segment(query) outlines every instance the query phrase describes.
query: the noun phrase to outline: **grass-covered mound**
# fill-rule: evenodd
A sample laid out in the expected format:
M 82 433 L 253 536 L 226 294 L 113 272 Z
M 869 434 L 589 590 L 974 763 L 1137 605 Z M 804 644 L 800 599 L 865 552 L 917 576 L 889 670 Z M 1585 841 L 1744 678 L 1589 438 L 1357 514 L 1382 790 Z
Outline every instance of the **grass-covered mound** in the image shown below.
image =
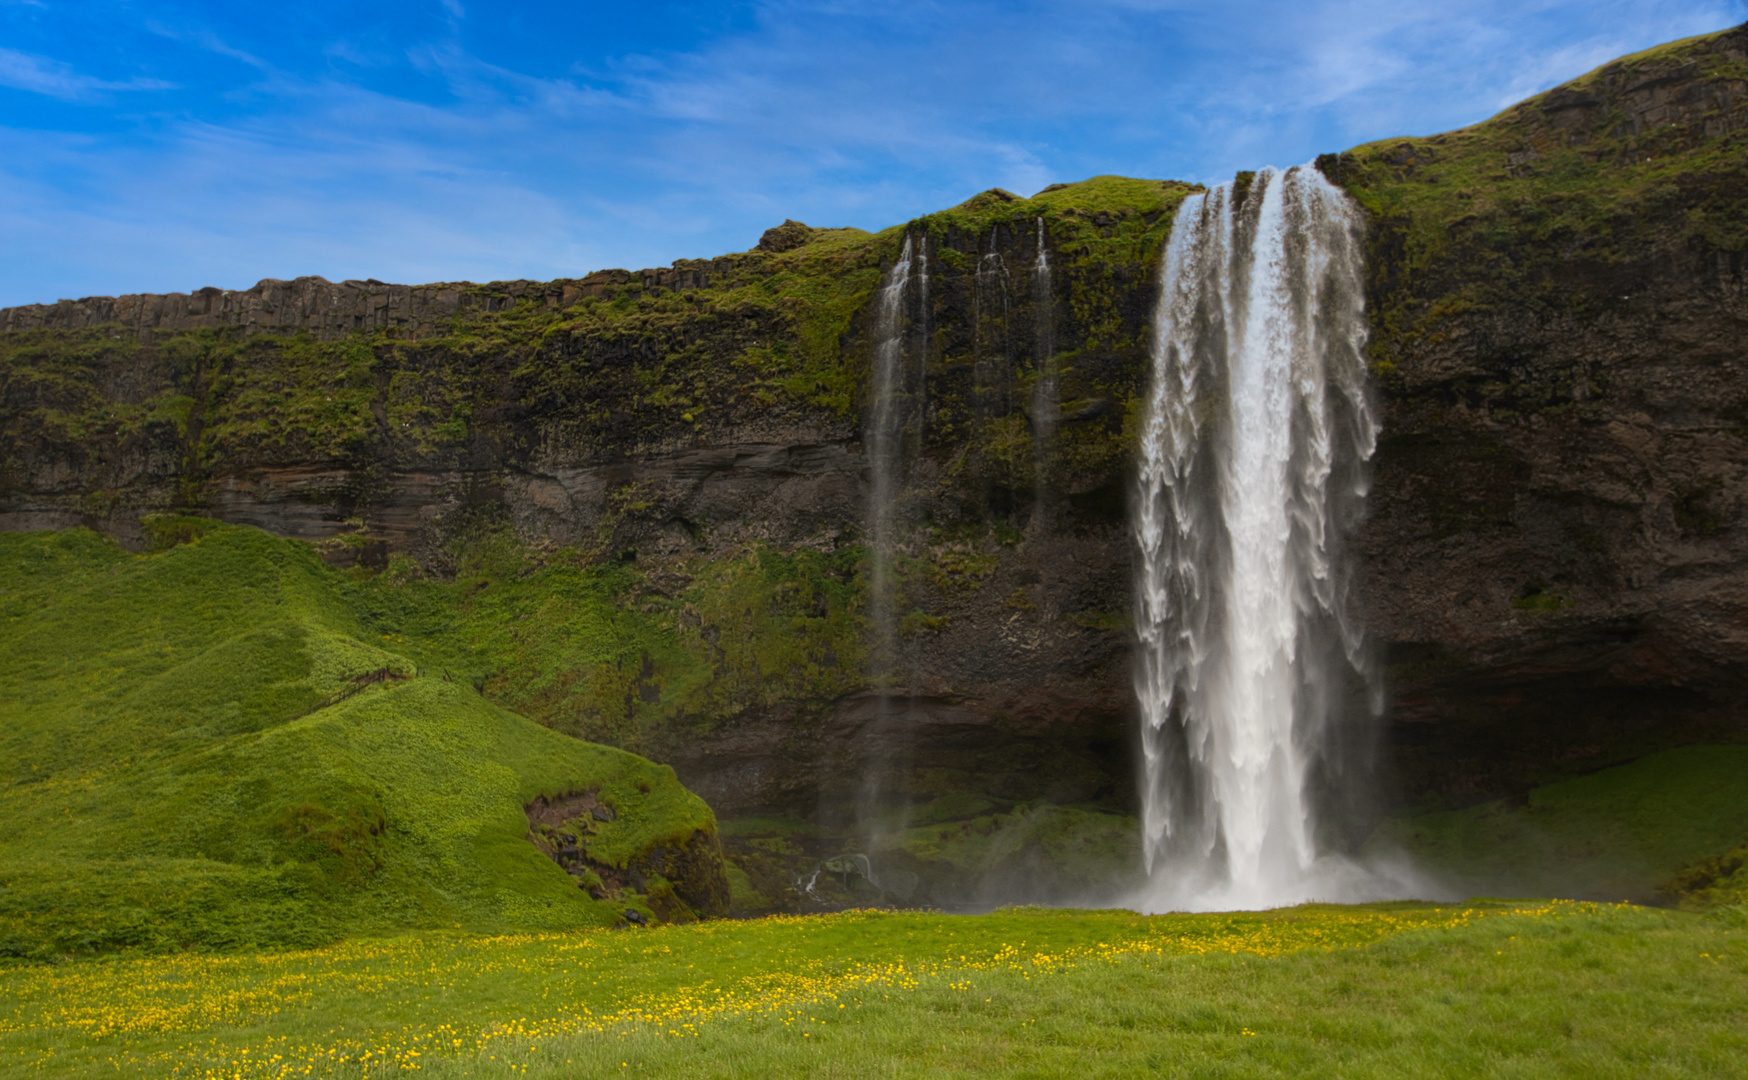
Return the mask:
M 352 934 L 423 925 L 495 930 L 600 926 L 645 899 L 635 893 L 596 901 L 529 842 L 524 806 L 539 797 L 592 791 L 614 814 L 588 828 L 586 857 L 604 866 L 632 869 L 652 899 L 674 892 L 708 911 L 726 898 L 711 812 L 662 765 L 555 733 L 484 700 L 470 684 L 416 668 L 396 638 L 367 631 L 355 612 L 353 588 L 306 545 L 243 528 L 183 522 L 181 543 L 157 554 L 134 556 L 89 531 L 0 535 L 0 950 L 14 955 L 116 948 L 312 944 Z M 683 866 L 670 883 L 660 871 Z
M 441 933 L 364 941 L 313 951 L 217 957 L 198 955 L 0 967 L 0 1074 L 13 1075 L 278 1078 L 378 1076 L 410 1069 L 441 1077 L 758 1077 L 1507 1076 L 1662 1077 L 1735 1075 L 1748 1052 L 1748 953 L 1741 919 L 1588 904 L 1534 902 L 1518 904 L 1315 906 L 1265 913 L 1161 916 L 1013 909 L 975 917 L 869 912 L 671 927 L 649 932 L 541 934 L 481 939 Z
M 1655 754 L 1630 764 L 1537 788 L 1518 800 L 1500 800 L 1457 811 L 1441 812 L 1388 821 L 1369 842 L 1372 851 L 1406 850 L 1425 871 L 1443 878 L 1460 893 L 1506 896 L 1555 895 L 1587 899 L 1676 902 L 1704 906 L 1748 900 L 1748 873 L 1735 878 L 1742 864 L 1739 851 L 1731 854 L 1748 836 L 1748 746 L 1693 746 Z

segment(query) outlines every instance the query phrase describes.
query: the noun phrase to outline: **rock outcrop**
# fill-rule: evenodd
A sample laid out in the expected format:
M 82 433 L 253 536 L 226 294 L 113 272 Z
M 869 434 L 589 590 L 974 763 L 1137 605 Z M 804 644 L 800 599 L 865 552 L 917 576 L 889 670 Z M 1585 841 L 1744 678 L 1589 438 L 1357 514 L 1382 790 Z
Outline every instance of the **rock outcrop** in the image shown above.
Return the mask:
M 607 288 L 637 283 L 647 288 L 708 288 L 711 276 L 729 269 L 722 260 L 683 260 L 670 267 L 634 271 L 601 270 L 581 278 L 546 282 L 444 283 L 413 286 L 389 284 L 374 279 L 333 283 L 314 275 L 287 281 L 266 278 L 247 290 L 200 289 L 188 294 L 132 294 L 119 297 L 92 297 L 0 309 L 0 332 L 31 330 L 76 330 L 99 327 L 118 328 L 136 334 L 235 329 L 245 334 L 308 335 L 327 338 L 359 333 L 381 333 L 410 337 L 434 334 L 471 315 L 512 310 L 521 304 L 554 309 L 602 294 Z

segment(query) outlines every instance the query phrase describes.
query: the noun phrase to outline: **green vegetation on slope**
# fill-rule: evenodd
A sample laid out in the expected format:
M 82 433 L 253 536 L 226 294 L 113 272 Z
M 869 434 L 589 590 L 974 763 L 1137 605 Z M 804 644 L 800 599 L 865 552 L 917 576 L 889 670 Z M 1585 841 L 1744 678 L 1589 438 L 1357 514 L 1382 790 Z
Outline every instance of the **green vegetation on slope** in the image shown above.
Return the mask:
M 324 691 L 359 672 L 392 665 L 396 674 L 425 673 L 416 685 L 460 696 L 477 709 L 489 702 L 569 735 L 659 754 L 666 739 L 734 722 L 741 710 L 782 703 L 821 710 L 862 685 L 865 629 L 863 552 L 853 545 L 826 554 L 803 548 L 786 554 L 752 543 L 725 557 L 661 562 L 591 562 L 576 549 L 535 550 L 498 525 L 469 531 L 450 546 L 456 576 L 446 581 L 424 576 L 400 556 L 383 573 L 329 570 L 305 546 L 223 526 L 185 550 L 173 547 L 216 528 L 203 518 L 147 518 L 153 546 L 190 564 L 208 590 L 250 588 L 248 578 L 205 568 L 217 538 L 229 544 L 246 535 L 297 561 L 316 582 L 342 632 L 322 639 L 377 650 L 320 684 Z M 936 902 L 985 903 L 988 882 L 1001 881 L 1030 895 L 1068 898 L 1125 876 L 1133 867 L 1134 820 L 1107 807 L 1062 807 L 967 795 L 962 773 L 934 769 L 919 780 L 918 798 L 941 795 L 895 833 L 888 854 L 897 869 L 936 884 Z M 804 904 L 792 885 L 859 841 L 831 828 L 808 824 L 781 851 L 771 849 L 772 835 L 754 822 L 731 843 L 732 855 L 757 882 L 742 880 L 737 909 L 758 911 Z M 179 671 L 179 678 L 213 680 L 201 693 L 226 701 L 240 670 L 261 681 L 258 694 L 291 693 L 275 666 L 302 664 L 300 631 L 262 631 L 247 639 L 258 656 L 229 669 L 229 652 Z M 954 536 L 938 553 L 905 561 L 905 594 L 931 610 L 980 584 L 991 556 L 967 554 L 965 538 Z M 79 576 L 143 563 L 87 532 L 74 530 L 49 544 L 63 555 L 44 581 L 63 592 Z M 228 708 L 269 722 L 307 707 L 322 696 L 313 690 L 282 705 L 244 697 Z M 825 876 L 816 892 L 822 903 L 875 902 L 864 881 Z M 37 602 L 20 575 L 5 592 L 21 613 Z M 173 680 L 179 724 L 195 696 Z M 365 696 L 411 694 L 411 684 L 394 683 Z M 62 611 L 69 632 L 95 615 Z M 78 681 L 56 673 L 70 707 Z M 103 731 L 115 728 L 99 708 L 88 721 Z M 348 700 L 322 714 L 341 716 L 358 703 Z M 38 735 L 51 742 L 65 733 L 48 725 Z M 226 600 L 252 612 L 254 600 Z
M 490 526 L 468 532 L 449 547 L 456 574 L 448 582 L 423 576 L 409 560 L 397 560 L 384 575 L 357 574 L 352 595 L 366 624 L 425 667 L 476 683 L 492 701 L 572 735 L 636 748 L 649 730 L 671 720 L 688 726 L 724 723 L 744 709 L 782 701 L 822 703 L 862 685 L 864 581 L 861 549 L 850 545 L 829 554 L 803 548 L 786 554 L 754 542 L 709 558 L 661 563 L 592 561 L 588 549 L 537 550 L 523 543 L 506 527 Z
M 132 556 L 89 531 L 0 535 L 0 770 L 0 949 L 14 955 L 138 946 L 149 949 L 307 943 L 406 926 L 458 926 L 476 930 L 601 925 L 639 897 L 595 902 L 528 842 L 523 806 L 539 796 L 591 791 L 618 813 L 587 841 L 590 859 L 616 868 L 694 848 L 714 867 L 714 821 L 706 805 L 679 786 L 670 768 L 552 732 L 487 701 L 468 685 L 417 668 L 401 639 L 367 630 L 355 612 L 352 587 L 304 544 L 207 522 L 200 536 L 156 554 Z
M 1748 837 L 1748 746 L 1697 746 L 1661 752 L 1632 763 L 1534 789 L 1522 801 L 1502 800 L 1464 809 L 1388 821 L 1369 842 L 1371 851 L 1403 850 L 1430 873 L 1443 877 L 1461 892 L 1495 895 L 1548 895 L 1638 902 L 1680 900 L 1714 889 L 1713 902 L 1729 902 L 1741 883 L 1731 881 L 1741 862 L 1705 867 Z
M 1690 247 L 1728 253 L 1748 251 L 1748 124 L 1743 123 L 1743 82 L 1748 79 L 1748 34 L 1739 28 L 1630 55 L 1469 128 L 1437 135 L 1379 141 L 1320 161 L 1375 218 L 1369 270 L 1382 308 L 1374 313 L 1373 368 L 1393 395 L 1408 390 L 1394 381 L 1402 354 L 1442 341 L 1454 315 L 1506 311 L 1529 319 L 1571 314 L 1594 318 L 1631 301 L 1643 285 L 1631 270 L 1660 251 Z M 1474 387 L 1478 400 L 1495 404 L 1495 416 L 1572 403 L 1573 381 L 1545 386 L 1496 382 Z
M 1739 1014 L 1748 1003 L 1748 922 L 1678 913 L 1546 902 L 1523 904 L 1312 906 L 1275 912 L 1142 918 L 1128 913 L 1009 910 L 976 917 L 882 913 L 728 922 L 619 934 L 551 934 L 475 939 L 440 934 L 364 941 L 317 951 L 232 957 L 183 956 L 0 968 L 0 1075 L 85 1076 L 363 1077 L 412 1068 L 441 1077 L 1102 1076 L 1733 1076 L 1748 1049 Z

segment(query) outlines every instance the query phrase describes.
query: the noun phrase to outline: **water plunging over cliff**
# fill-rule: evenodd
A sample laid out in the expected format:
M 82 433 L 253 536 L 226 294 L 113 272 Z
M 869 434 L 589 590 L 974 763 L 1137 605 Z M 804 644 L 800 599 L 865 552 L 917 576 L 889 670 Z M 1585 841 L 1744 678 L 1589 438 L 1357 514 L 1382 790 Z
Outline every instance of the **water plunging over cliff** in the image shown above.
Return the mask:
M 1309 166 L 1257 173 L 1247 190 L 1230 184 L 1188 198 L 1178 212 L 1167 246 L 1156 323 L 1153 381 L 1144 422 L 1139 482 L 1131 514 L 1138 551 L 1136 688 L 1142 713 L 1144 845 L 1150 884 L 1141 905 L 1157 909 L 1275 906 L 1310 899 L 1353 899 L 1401 892 L 1400 885 L 1328 853 L 1319 831 L 1334 831 L 1320 813 L 1364 782 L 1362 762 L 1375 693 L 1349 600 L 1349 572 L 1342 545 L 1361 512 L 1376 429 L 1365 386 L 1362 256 L 1359 213 L 1342 193 Z
M 892 831 L 902 827 L 902 817 L 893 817 L 894 803 L 902 802 L 908 765 L 902 743 L 903 710 L 892 696 L 907 680 L 899 665 L 894 563 L 907 444 L 920 445 L 925 406 L 927 290 L 928 284 L 926 238 L 905 236 L 898 257 L 882 281 L 876 312 L 872 386 L 867 441 L 871 483 L 868 528 L 870 544 L 870 613 L 873 626 L 869 675 L 876 694 L 875 714 L 863 734 L 870 751 L 862 770 L 855 829 L 868 853 L 854 855 L 856 870 L 872 884 L 901 900 L 908 896 L 915 875 L 881 873 L 878 852 Z M 917 341 L 915 373 L 907 368 L 907 347 Z M 915 317 L 911 306 L 913 290 L 917 295 Z
M 912 238 L 905 236 L 897 261 L 887 272 L 881 286 L 876 319 L 873 381 L 869 423 L 868 450 L 871 480 L 869 530 L 872 547 L 870 610 L 874 631 L 872 674 L 878 684 L 890 677 L 896 657 L 896 633 L 892 563 L 893 532 L 899 474 L 902 465 L 904 428 L 907 414 L 905 359 L 905 344 L 909 328 L 905 300 L 914 265 Z
M 1036 255 L 1033 268 L 1034 348 L 1036 371 L 1031 410 L 1034 451 L 1034 506 L 1030 528 L 1035 532 L 1048 530 L 1052 516 L 1050 478 L 1055 472 L 1055 444 L 1059 409 L 1058 372 L 1055 360 L 1055 326 L 1052 284 L 1044 218 L 1036 219 Z

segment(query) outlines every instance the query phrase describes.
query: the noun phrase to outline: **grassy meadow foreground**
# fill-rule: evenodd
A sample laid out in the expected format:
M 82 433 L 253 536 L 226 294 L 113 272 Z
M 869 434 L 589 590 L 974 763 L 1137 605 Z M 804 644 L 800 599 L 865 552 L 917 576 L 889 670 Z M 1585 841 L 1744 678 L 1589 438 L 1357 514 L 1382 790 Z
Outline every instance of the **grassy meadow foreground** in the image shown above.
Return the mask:
M 363 940 L 307 951 L 20 962 L 0 970 L 0 1076 L 363 1077 L 415 1070 L 439 1076 L 1124 1076 L 1145 1073 L 1252 1076 L 1731 1076 L 1748 1057 L 1748 922 L 1737 908 L 1706 915 L 1614 905 L 1554 902 L 1310 906 L 1273 912 L 1145 917 L 1125 913 L 1009 909 L 982 916 L 871 912 L 697 924 L 646 931 L 594 931 L 491 937 L 428 934 Z

